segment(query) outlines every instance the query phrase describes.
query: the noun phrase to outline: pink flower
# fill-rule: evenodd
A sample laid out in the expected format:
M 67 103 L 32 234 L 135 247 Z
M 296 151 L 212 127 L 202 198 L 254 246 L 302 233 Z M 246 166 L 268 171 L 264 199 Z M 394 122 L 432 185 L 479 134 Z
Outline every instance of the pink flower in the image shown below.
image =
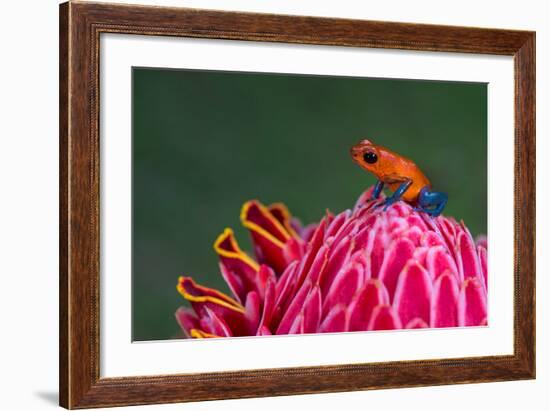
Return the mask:
M 302 227 L 290 214 L 283 204 L 275 204 L 267 207 L 256 201 L 245 202 L 241 214 L 241 221 L 251 234 L 254 246 L 255 260 L 240 249 L 231 229 L 227 228 L 213 244 L 220 260 L 220 270 L 234 297 L 197 284 L 189 277 L 180 277 L 177 288 L 192 308 L 179 307 L 175 316 L 186 335 L 197 338 L 377 330 L 408 328 L 478 326 L 487 324 L 487 241 L 484 237 L 476 244 L 464 223 L 458 223 L 452 218 L 441 216 L 435 218 L 414 210 L 405 202 L 399 202 L 384 210 L 376 206 L 382 199 L 370 200 L 371 188 L 360 197 L 355 207 L 335 216 L 329 213 L 316 225 Z

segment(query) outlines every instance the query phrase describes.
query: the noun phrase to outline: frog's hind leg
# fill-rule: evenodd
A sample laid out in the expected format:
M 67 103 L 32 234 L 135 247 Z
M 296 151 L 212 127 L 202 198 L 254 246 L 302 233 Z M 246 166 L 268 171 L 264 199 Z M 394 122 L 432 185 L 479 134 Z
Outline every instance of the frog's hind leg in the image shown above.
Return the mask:
M 447 194 L 443 192 L 439 192 L 431 191 L 428 187 L 424 187 L 420 192 L 418 198 L 418 207 L 414 210 L 425 212 L 435 217 L 440 215 L 447 203 L 448 199 Z

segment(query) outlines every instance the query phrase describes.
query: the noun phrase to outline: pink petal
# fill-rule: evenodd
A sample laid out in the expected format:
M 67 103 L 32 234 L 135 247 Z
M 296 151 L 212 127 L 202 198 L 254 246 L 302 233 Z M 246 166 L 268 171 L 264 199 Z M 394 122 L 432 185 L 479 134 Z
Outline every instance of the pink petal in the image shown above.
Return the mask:
M 413 258 L 423 266 L 426 266 L 426 257 L 428 252 L 430 248 L 425 246 L 420 246 L 415 249 L 413 256 Z
M 295 296 L 282 318 L 277 329 L 276 334 L 287 334 L 295 320 L 301 310 L 305 300 L 311 288 L 311 282 L 308 281 L 302 285 L 302 286 Z
M 207 317 L 202 318 L 201 321 L 202 328 L 212 334 L 222 337 L 229 337 L 234 336 L 230 328 L 226 322 L 212 310 L 205 306 Z
M 332 308 L 327 315 L 321 324 L 319 328 L 319 332 L 323 333 L 334 332 L 342 332 L 346 331 L 346 311 L 344 305 L 337 305 Z
M 487 238 L 485 235 L 478 235 L 480 236 L 476 237 L 475 243 L 477 247 L 482 247 L 486 249 L 486 250 L 488 249 L 488 245 Z
M 334 236 L 342 226 L 349 218 L 351 214 L 351 210 L 346 210 L 336 216 L 327 228 L 325 235 L 325 240 L 330 237 Z
M 390 246 L 384 257 L 384 260 L 381 267 L 379 277 L 386 287 L 388 291 L 391 302 L 393 299 L 398 277 L 403 268 L 409 259 L 413 257 L 415 247 L 411 241 L 405 238 L 401 238 L 394 241 Z
M 255 251 L 258 261 L 264 262 L 270 266 L 278 273 L 282 273 L 286 267 L 291 262 L 286 259 L 284 251 L 286 242 L 291 239 L 291 235 L 273 215 L 269 211 L 264 205 L 257 201 L 248 201 L 243 206 L 241 213 L 241 221 L 244 227 L 248 228 L 252 237 Z
M 389 297 L 387 291 L 381 281 L 374 279 L 370 279 L 365 285 L 356 295 L 352 302 L 350 304 L 348 310 L 348 329 L 351 331 L 366 331 L 371 318 L 374 308 L 380 305 L 389 305 Z
M 487 302 L 485 292 L 483 286 L 477 278 L 470 278 L 462 284 L 458 301 L 458 316 L 459 326 L 477 326 L 486 324 L 487 312 Z
M 487 249 L 482 246 L 478 246 L 477 248 L 482 272 L 486 291 L 488 286 L 487 281 L 488 276 L 487 257 Z
M 386 247 L 385 235 L 381 226 L 381 223 L 377 223 L 370 232 L 367 244 L 366 254 L 368 259 L 370 269 L 369 270 L 373 278 L 378 278 L 380 274 L 380 270 L 384 260 L 385 249 Z
M 430 322 L 431 327 L 454 327 L 458 325 L 458 301 L 459 291 L 456 276 L 452 273 L 448 271 L 439 276 L 435 282 L 431 303 L 431 324 Z
M 433 231 L 427 231 L 426 233 L 425 231 L 421 240 L 421 244 L 424 246 L 430 247 L 440 245 L 445 245 L 445 244 L 444 240 L 440 237 L 440 235 Z
M 415 246 L 419 246 L 420 245 L 423 233 L 419 227 L 415 226 L 414 226 L 407 229 L 403 232 L 402 236 L 407 238 L 412 241 Z
M 226 228 L 222 234 L 217 238 L 214 244 L 214 249 L 219 256 L 220 260 L 220 268 L 222 275 L 233 293 L 242 305 L 247 293 L 250 291 L 258 291 L 257 274 L 259 267 L 258 263 L 253 260 L 245 253 L 240 248 L 231 229 Z
M 454 261 L 450 254 L 446 250 L 443 246 L 437 246 L 429 249 L 429 250 L 426 256 L 426 266 L 431 277 L 434 281 L 445 272 L 449 271 L 455 275 L 458 280 L 458 270 Z
M 271 322 L 275 307 L 276 289 L 275 284 L 275 280 L 270 279 L 266 285 L 265 297 L 263 303 L 262 315 L 260 319 L 259 328 L 265 327 L 269 328 Z
M 352 265 L 348 265 L 339 271 L 331 285 L 324 299 L 323 306 L 323 313 L 325 314 L 333 307 L 339 304 L 346 306 L 350 303 L 355 294 L 363 284 L 364 271 L 361 265 L 357 264 Z
M 321 317 L 321 293 L 319 287 L 315 285 L 310 292 L 304 303 L 303 314 L 302 328 L 301 333 L 315 333 L 318 329 Z
M 419 317 L 413 319 L 404 327 L 407 329 L 412 329 L 429 328 L 428 324 L 421 318 L 417 318 Z
M 281 309 L 285 307 L 290 301 L 294 287 L 295 289 L 296 274 L 298 267 L 298 262 L 292 262 L 285 270 L 281 276 L 276 284 L 276 296 L 275 307 Z
M 411 214 L 406 218 L 407 224 L 408 222 L 409 227 L 418 227 L 422 233 L 426 232 L 428 229 L 427 225 L 425 223 L 422 219 L 422 218 L 417 215 L 419 214 Z
M 257 334 L 255 335 L 262 336 L 269 336 L 273 334 L 271 332 L 267 327 L 263 326 L 259 328 Z
M 198 319 L 192 310 L 185 307 L 181 307 L 176 310 L 175 316 L 177 321 L 187 338 L 191 337 L 190 336 L 190 330 L 193 329 L 199 328 L 199 324 Z
M 432 287 L 431 280 L 427 271 L 416 261 L 410 260 L 405 267 L 399 276 L 399 278 L 395 293 L 395 297 L 393 301 L 393 307 L 404 325 L 416 317 L 422 318 L 426 323 L 430 323 L 430 303 L 432 291 Z
M 392 307 L 387 305 L 378 305 L 373 311 L 371 319 L 369 323 L 368 330 L 387 330 L 398 329 L 402 328 L 401 321 L 395 313 Z
M 457 249 L 460 280 L 466 280 L 469 278 L 477 278 L 482 279 L 482 276 L 477 254 L 473 241 L 467 232 L 461 231 L 457 237 Z
M 350 259 L 353 243 L 350 237 L 347 236 L 341 240 L 331 252 L 329 256 L 326 268 L 319 279 L 321 287 L 322 294 L 326 295 L 334 279 L 340 270 Z
M 247 296 L 245 307 L 245 317 L 249 331 L 248 335 L 255 335 L 257 330 L 258 325 L 260 321 L 260 315 L 261 317 L 260 308 L 260 304 L 261 304 L 259 295 L 255 292 L 250 292 Z

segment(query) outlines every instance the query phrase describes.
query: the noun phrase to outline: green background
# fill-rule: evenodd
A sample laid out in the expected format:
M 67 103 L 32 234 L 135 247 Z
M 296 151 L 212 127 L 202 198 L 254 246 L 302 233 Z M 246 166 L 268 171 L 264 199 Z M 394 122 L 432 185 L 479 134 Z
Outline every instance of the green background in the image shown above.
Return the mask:
M 176 289 L 178 275 L 186 274 L 205 285 L 229 291 L 218 270 L 218 260 L 212 248 L 213 241 L 228 226 L 233 228 L 242 247 L 250 250 L 249 234 L 240 227 L 239 216 L 241 205 L 247 200 L 256 198 L 266 204 L 282 200 L 304 223 L 318 221 L 327 207 L 335 213 L 352 207 L 360 193 L 376 180 L 353 163 L 348 154 L 350 146 L 365 137 L 414 160 L 431 181 L 434 190 L 448 192 L 449 202 L 444 213 L 465 221 L 474 235 L 486 232 L 487 208 L 487 84 L 401 80 L 133 68 L 133 336 L 134 341 L 175 338 L 181 334 L 173 314 L 184 301 Z

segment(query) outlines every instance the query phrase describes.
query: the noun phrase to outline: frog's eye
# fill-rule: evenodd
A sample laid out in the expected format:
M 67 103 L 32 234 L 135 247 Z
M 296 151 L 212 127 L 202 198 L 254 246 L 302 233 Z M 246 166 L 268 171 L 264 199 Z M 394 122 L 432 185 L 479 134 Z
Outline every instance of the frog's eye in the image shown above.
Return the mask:
M 373 164 L 377 162 L 378 159 L 377 154 L 371 151 L 367 151 L 363 156 L 364 161 L 369 164 Z

